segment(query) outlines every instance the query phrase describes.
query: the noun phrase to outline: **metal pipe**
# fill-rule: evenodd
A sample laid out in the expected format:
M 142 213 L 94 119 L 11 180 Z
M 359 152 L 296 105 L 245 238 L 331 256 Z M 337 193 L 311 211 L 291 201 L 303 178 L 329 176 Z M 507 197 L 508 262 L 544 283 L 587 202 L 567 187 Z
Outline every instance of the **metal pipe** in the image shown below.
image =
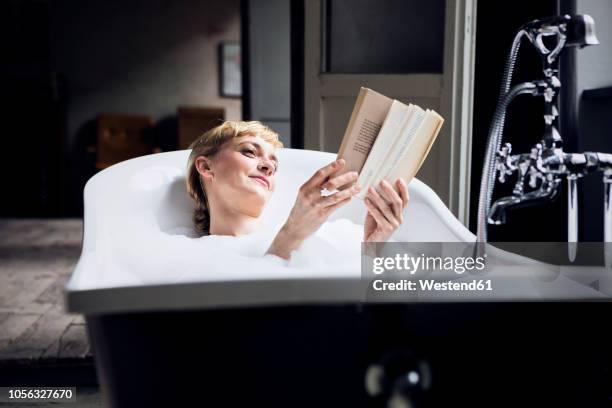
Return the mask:
M 612 243 L 612 173 L 604 173 L 603 179 L 604 187 L 604 242 L 608 243 Z
M 607 268 L 612 267 L 612 171 L 605 171 L 603 176 L 604 190 L 604 265 Z
M 567 238 L 568 246 L 568 256 L 570 261 L 573 262 L 576 258 L 577 247 L 576 243 L 578 242 L 578 210 L 577 187 L 577 182 L 578 176 L 572 174 L 567 176 L 568 186 L 568 216 L 567 220 L 568 224 L 568 234 Z

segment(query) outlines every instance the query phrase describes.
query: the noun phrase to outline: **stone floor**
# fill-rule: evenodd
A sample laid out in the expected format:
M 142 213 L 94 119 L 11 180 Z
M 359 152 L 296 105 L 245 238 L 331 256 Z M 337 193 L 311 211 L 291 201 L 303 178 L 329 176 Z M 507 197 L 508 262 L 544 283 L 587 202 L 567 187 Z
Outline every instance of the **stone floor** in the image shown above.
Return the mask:
M 50 220 L 34 219 L 25 220 L 17 219 L 0 219 L 0 361 L 19 359 L 32 360 L 50 358 L 84 358 L 92 356 L 87 340 L 84 322 L 81 316 L 64 313 L 63 290 L 80 254 L 82 234 L 82 219 L 54 219 Z
M 64 404 L 53 403 L 19 403 L 18 407 L 82 407 L 86 408 L 103 407 L 84 323 L 82 316 L 67 314 L 64 310 L 63 289 L 80 255 L 83 223 L 81 219 L 0 219 L 0 386 L 77 386 L 77 401 Z M 0 402 L 0 407 L 14 406 L 14 403 Z
M 19 403 L 18 407 L 80 407 L 87 408 L 102 407 L 101 395 L 96 382 L 93 360 L 86 334 L 85 325 L 82 316 L 67 314 L 64 310 L 63 288 L 69 278 L 80 255 L 82 236 L 82 219 L 0 219 L 0 386 L 67 386 L 76 387 L 77 402 L 59 403 L 55 402 Z M 0 402 L 0 407 L 13 407 L 14 403 Z

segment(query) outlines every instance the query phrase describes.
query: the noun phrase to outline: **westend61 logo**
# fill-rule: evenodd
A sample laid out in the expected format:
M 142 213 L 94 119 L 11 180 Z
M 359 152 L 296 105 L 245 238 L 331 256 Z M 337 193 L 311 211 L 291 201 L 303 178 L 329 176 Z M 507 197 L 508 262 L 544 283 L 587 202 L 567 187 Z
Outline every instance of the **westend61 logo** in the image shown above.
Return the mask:
M 417 257 L 406 254 L 397 254 L 392 257 L 373 257 L 372 272 L 377 275 L 381 274 L 388 271 L 405 271 L 413 275 L 420 271 L 451 271 L 460 275 L 467 271 L 481 271 L 485 269 L 485 260 L 486 254 L 482 257 L 458 257 L 426 256 L 423 254 Z
M 467 242 L 411 242 L 363 242 L 361 257 L 361 275 L 367 299 L 378 302 L 460 300 L 520 300 L 543 299 L 559 300 L 572 299 L 612 299 L 612 274 L 609 269 L 612 264 L 612 243 L 500 242 L 491 243 Z

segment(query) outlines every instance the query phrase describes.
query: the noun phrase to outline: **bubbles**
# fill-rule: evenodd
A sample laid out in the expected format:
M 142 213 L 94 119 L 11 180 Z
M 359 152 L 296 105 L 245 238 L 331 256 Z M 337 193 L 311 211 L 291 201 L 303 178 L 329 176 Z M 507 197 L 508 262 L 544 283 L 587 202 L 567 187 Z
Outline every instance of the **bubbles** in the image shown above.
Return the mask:
M 88 273 L 88 282 L 82 282 L 83 287 L 116 287 L 126 283 L 125 276 L 131 277 L 129 284 L 158 284 L 188 282 L 302 278 L 316 276 L 359 276 L 362 226 L 345 219 L 325 223 L 317 232 L 307 239 L 288 261 L 266 253 L 280 226 L 277 222 L 259 232 L 244 236 L 215 236 L 193 237 L 182 234 L 174 235 L 160 229 L 155 215 L 152 211 L 133 218 L 117 217 L 110 219 L 107 225 L 109 233 L 105 237 L 104 251 L 94 255 L 105 262 L 90 262 L 99 269 L 94 273 Z
M 291 255 L 290 266 L 297 268 L 318 268 L 323 270 L 334 267 L 350 266 L 357 271 L 360 271 L 361 247 L 361 238 L 363 235 L 363 227 L 346 219 L 341 219 L 333 221 L 329 221 L 323 224 L 315 234 L 304 241 L 300 248 Z

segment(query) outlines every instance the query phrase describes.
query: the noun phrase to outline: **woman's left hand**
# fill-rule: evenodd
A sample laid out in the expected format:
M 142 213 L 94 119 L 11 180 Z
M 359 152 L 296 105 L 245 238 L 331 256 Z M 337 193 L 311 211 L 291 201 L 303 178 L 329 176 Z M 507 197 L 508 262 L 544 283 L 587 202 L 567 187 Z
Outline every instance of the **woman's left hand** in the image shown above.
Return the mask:
M 382 180 L 379 185 L 384 198 L 372 187 L 369 188 L 364 201 L 368 210 L 364 225 L 364 242 L 386 242 L 390 237 L 399 227 L 403 222 L 403 211 L 407 204 L 409 199 L 407 186 L 404 180 L 400 178 L 396 181 L 397 193 L 388 181 Z

